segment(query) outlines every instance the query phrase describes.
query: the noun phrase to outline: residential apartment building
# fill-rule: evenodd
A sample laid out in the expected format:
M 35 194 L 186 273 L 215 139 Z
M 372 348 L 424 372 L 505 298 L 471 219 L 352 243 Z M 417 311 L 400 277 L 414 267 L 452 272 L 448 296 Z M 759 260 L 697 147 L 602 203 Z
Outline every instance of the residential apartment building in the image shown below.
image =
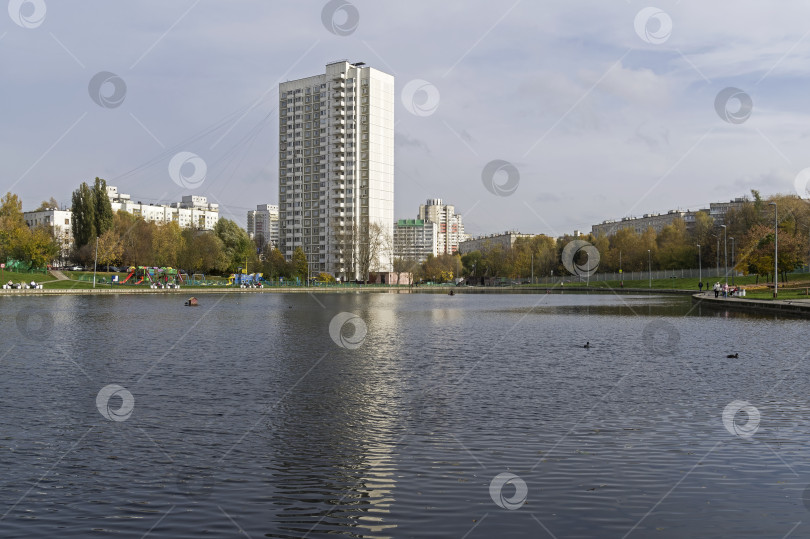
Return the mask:
M 274 248 L 278 248 L 279 220 L 279 209 L 278 205 L 266 204 L 257 205 L 257 210 L 249 210 L 247 213 L 247 231 L 250 238 L 255 240 L 262 246 L 269 244 Z
M 464 254 L 475 251 L 485 252 L 499 246 L 505 250 L 511 249 L 519 238 L 532 238 L 533 234 L 524 234 L 514 231 L 509 231 L 499 234 L 494 234 L 486 236 L 481 236 L 461 242 L 459 245 L 459 253 Z
M 60 257 L 63 261 L 68 259 L 73 245 L 72 220 L 72 214 L 71 210 L 60 210 L 56 208 L 51 208 L 46 210 L 25 212 L 23 214 L 25 222 L 29 228 L 43 226 L 51 229 L 53 236 L 58 240 L 60 247 Z
M 381 236 L 389 244 L 393 239 L 394 165 L 394 77 L 365 65 L 341 60 L 326 65 L 325 73 L 279 84 L 279 248 L 289 261 L 298 246 L 306 253 L 311 273 L 327 272 L 342 280 L 362 279 L 361 257 L 370 250 L 363 248 L 371 236 Z M 392 260 L 390 249 L 381 249 L 371 271 L 390 271 Z
M 456 214 L 454 206 L 443 204 L 442 199 L 428 199 L 425 204 L 420 205 L 418 219 L 435 223 L 438 227 L 438 254 L 453 254 L 458 252 L 459 243 L 468 239 L 467 235 L 464 232 L 464 227 L 461 214 Z
M 738 197 L 728 202 L 716 203 L 710 203 L 709 208 L 693 211 L 671 210 L 663 214 L 645 214 L 641 217 L 626 217 L 619 220 L 607 220 L 597 225 L 592 225 L 592 235 L 597 236 L 611 236 L 623 229 L 631 229 L 638 234 L 645 232 L 648 228 L 652 228 L 656 233 L 660 232 L 663 228 L 671 224 L 677 219 L 682 219 L 685 223 L 687 230 L 691 230 L 694 226 L 696 215 L 703 212 L 713 218 L 715 227 L 724 224 L 727 211 L 740 209 L 749 200 L 745 197 Z
M 422 262 L 430 255 L 436 256 L 439 254 L 438 225 L 432 222 L 419 219 L 397 220 L 394 226 L 394 258 L 417 262 Z
M 136 202 L 132 201 L 130 195 L 119 193 L 117 187 L 107 185 L 107 195 L 110 200 L 113 212 L 121 210 L 143 217 L 147 221 L 161 224 L 175 222 L 182 228 L 195 228 L 201 230 L 213 230 L 219 219 L 218 204 L 208 203 L 207 198 L 202 196 L 188 195 L 182 197 L 181 202 L 177 202 L 170 205 Z
M 595 236 L 611 236 L 616 234 L 619 230 L 626 229 L 631 229 L 637 234 L 642 234 L 651 227 L 657 233 L 667 226 L 671 224 L 677 219 L 681 219 L 686 220 L 687 215 L 692 212 L 672 210 L 664 214 L 645 214 L 640 218 L 625 217 L 618 221 L 612 220 L 607 220 L 597 225 L 593 225 L 591 233 Z M 693 217 L 690 221 L 694 222 Z

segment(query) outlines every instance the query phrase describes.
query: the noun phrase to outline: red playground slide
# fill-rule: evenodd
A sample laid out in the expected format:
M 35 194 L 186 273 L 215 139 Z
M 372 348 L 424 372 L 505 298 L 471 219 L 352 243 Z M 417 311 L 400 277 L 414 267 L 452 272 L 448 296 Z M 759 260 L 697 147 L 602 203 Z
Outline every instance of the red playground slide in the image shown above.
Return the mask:
M 142 278 L 134 284 L 138 285 L 141 284 L 143 282 L 144 278 L 142 276 Z
M 135 273 L 134 269 L 133 271 L 129 273 L 129 274 L 121 283 L 121 284 L 125 284 Z

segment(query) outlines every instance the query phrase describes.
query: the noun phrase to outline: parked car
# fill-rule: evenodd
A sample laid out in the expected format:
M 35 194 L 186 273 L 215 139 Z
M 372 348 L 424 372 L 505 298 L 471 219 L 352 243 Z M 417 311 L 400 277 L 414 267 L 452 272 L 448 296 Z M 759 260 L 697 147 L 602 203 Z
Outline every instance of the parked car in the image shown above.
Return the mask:
M 71 267 L 70 266 L 69 270 L 74 271 L 82 271 L 84 267 L 76 265 Z

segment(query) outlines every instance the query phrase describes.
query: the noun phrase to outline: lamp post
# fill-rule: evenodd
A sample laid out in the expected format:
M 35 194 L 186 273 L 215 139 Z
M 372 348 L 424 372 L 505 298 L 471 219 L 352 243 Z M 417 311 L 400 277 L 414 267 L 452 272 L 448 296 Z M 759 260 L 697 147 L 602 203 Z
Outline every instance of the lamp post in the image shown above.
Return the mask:
M 649 285 L 650 290 L 651 288 L 651 252 L 648 248 L 648 267 Z
M 622 261 L 622 252 L 620 249 L 619 256 L 619 271 L 621 283 L 621 287 L 623 288 L 623 280 Z
M 732 244 L 732 266 L 731 270 L 732 272 L 731 276 L 732 278 L 732 286 L 734 285 L 735 263 L 735 238 L 733 237 L 731 238 Z
M 773 297 L 777 299 L 778 293 L 778 210 L 776 202 L 772 202 L 768 204 L 774 206 L 775 230 L 775 244 L 774 267 L 774 290 Z
M 534 280 L 533 263 L 533 251 L 531 254 L 531 284 L 534 284 Z
M 699 259 L 699 282 L 702 282 L 702 270 L 701 257 L 701 253 L 700 248 L 701 250 L 701 244 L 697 244 Z
M 721 225 L 724 231 L 724 265 L 725 281 L 726 287 L 728 284 L 728 273 L 727 238 L 727 225 Z
M 98 237 L 97 235 L 96 241 L 95 252 L 94 269 L 93 288 L 95 288 L 96 284 L 96 276 L 97 264 L 98 244 Z

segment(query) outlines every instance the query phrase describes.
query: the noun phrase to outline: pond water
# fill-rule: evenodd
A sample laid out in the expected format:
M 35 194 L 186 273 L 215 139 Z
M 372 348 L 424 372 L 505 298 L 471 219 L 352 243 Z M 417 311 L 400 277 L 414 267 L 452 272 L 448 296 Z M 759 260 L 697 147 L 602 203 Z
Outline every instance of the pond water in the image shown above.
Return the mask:
M 697 309 L 684 297 L 590 295 L 349 293 L 345 294 L 243 294 L 203 295 L 198 308 L 187 308 L 178 296 L 119 296 L 1 297 L 0 302 L 0 537 L 228 537 L 316 537 L 338 534 L 360 537 L 797 537 L 810 535 L 810 435 L 810 364 L 803 338 L 806 321 Z

